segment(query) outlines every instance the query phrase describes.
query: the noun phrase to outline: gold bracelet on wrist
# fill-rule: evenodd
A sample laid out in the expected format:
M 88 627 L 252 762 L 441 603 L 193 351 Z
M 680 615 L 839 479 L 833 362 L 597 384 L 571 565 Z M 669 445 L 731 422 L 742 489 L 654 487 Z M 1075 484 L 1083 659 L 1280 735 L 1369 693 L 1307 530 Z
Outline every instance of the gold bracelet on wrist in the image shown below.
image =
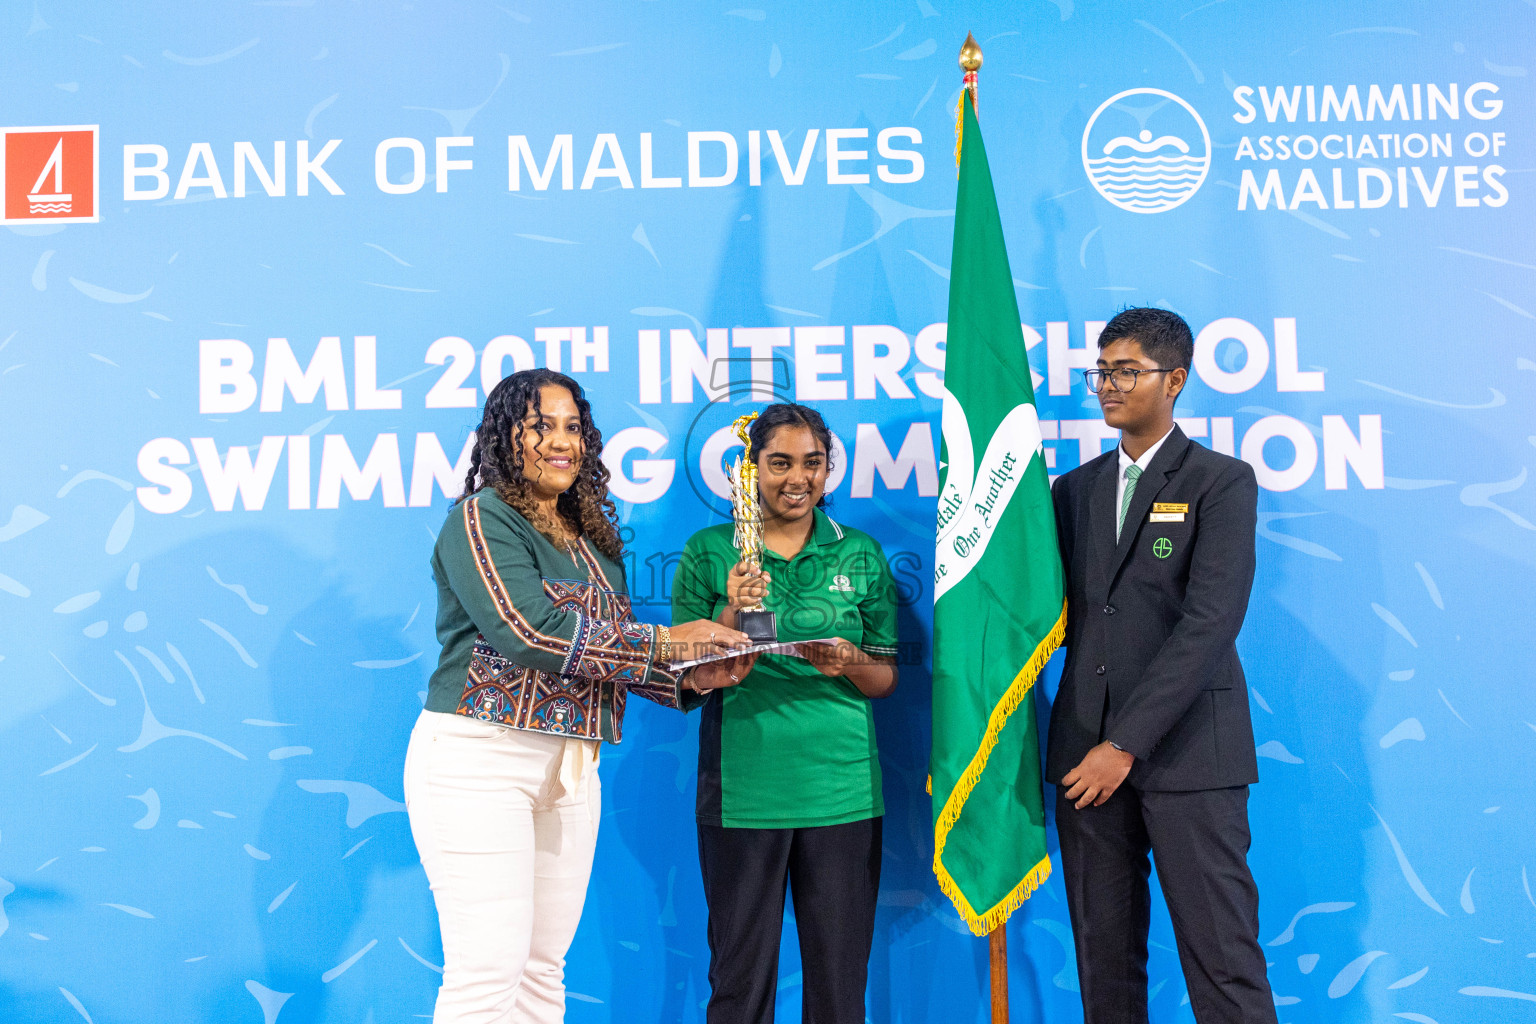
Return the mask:
M 665 626 L 657 625 L 655 634 L 656 650 L 655 661 L 659 663 L 671 663 L 672 643 L 670 629 Z

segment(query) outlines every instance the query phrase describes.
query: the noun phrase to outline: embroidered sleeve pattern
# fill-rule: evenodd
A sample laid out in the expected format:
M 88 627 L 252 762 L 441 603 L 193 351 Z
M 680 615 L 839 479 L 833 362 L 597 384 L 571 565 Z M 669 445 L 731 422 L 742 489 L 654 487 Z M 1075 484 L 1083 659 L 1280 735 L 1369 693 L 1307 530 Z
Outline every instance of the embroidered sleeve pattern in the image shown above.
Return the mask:
M 489 551 L 476 498 L 465 503 L 464 521 L 469 543 L 485 586 L 500 618 L 527 647 L 561 656 L 560 676 L 577 676 L 602 681 L 643 680 L 654 648 L 654 629 L 650 625 L 601 617 L 602 591 L 589 582 L 569 580 L 543 580 L 545 594 L 558 611 L 574 613 L 574 629 L 570 640 L 540 632 L 515 608 Z M 604 586 L 608 580 L 582 540 L 577 549 Z
M 588 620 L 589 634 L 581 657 L 576 667 L 576 674 L 606 681 L 611 680 L 626 685 L 642 682 L 650 665 L 650 659 L 654 644 L 654 627 L 648 624 L 607 620 Z
M 686 696 L 680 688 L 678 676 L 653 661 L 656 650 L 655 627 L 633 621 L 632 603 L 628 595 L 613 589 L 601 564 L 582 541 L 578 548 L 593 578 L 601 583 L 602 590 L 594 596 L 600 602 L 606 602 L 606 607 L 597 606 L 610 622 L 644 630 L 646 634 L 645 656 L 647 671 L 626 674 L 614 693 L 616 718 L 621 718 L 625 708 L 627 695 L 631 691 L 664 707 L 686 711 Z
M 587 648 L 592 630 L 593 619 L 596 609 L 591 585 L 580 581 L 544 579 L 543 586 L 546 595 L 556 609 L 576 613 L 576 625 L 566 657 L 558 673 L 563 676 L 575 675 Z
M 659 665 L 653 665 L 648 677 L 643 681 L 629 684 L 626 689 L 664 707 L 682 710 L 682 699 L 679 687 L 679 676 Z
M 585 653 L 589 636 L 591 631 L 591 619 L 584 615 L 578 615 L 576 631 L 573 636 L 570 649 L 560 671 L 561 676 L 572 676 L 580 664 Z

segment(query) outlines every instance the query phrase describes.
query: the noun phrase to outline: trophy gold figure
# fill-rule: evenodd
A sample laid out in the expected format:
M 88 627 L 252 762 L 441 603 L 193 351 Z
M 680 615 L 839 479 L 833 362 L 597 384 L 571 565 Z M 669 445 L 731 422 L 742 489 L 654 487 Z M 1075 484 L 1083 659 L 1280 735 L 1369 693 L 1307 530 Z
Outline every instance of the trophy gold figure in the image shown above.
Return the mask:
M 736 459 L 730 475 L 735 542 L 749 573 L 760 572 L 764 547 L 762 515 L 757 486 L 757 468 L 749 434 L 750 425 L 758 415 L 754 411 L 735 420 L 731 428 L 744 445 L 743 453 Z M 775 613 L 758 604 L 738 610 L 737 627 L 755 644 L 777 642 Z

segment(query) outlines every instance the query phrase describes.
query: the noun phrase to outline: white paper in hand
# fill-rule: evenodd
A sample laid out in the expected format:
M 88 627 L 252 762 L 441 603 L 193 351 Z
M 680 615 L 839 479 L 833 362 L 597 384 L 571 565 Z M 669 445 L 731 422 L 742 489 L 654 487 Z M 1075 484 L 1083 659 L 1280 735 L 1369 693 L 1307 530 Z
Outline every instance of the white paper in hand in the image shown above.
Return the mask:
M 809 645 L 835 645 L 839 638 L 831 637 L 811 640 L 778 642 L 754 645 L 746 648 L 717 653 L 681 662 L 674 662 L 667 665 L 670 671 L 677 672 L 704 664 L 750 655 L 775 654 L 804 658 L 806 656 L 798 648 Z

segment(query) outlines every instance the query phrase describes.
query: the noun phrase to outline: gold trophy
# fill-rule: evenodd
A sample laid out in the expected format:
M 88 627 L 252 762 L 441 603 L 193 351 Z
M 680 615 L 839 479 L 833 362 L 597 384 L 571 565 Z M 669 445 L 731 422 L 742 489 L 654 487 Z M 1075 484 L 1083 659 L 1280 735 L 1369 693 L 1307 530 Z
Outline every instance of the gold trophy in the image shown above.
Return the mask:
M 730 473 L 732 508 L 736 546 L 750 574 L 759 571 L 764 548 L 762 516 L 757 486 L 757 470 L 748 428 L 758 414 L 754 412 L 735 419 L 731 429 L 744 444 L 744 451 L 736 460 Z M 776 614 L 759 604 L 738 610 L 737 629 L 746 634 L 754 644 L 777 643 Z

